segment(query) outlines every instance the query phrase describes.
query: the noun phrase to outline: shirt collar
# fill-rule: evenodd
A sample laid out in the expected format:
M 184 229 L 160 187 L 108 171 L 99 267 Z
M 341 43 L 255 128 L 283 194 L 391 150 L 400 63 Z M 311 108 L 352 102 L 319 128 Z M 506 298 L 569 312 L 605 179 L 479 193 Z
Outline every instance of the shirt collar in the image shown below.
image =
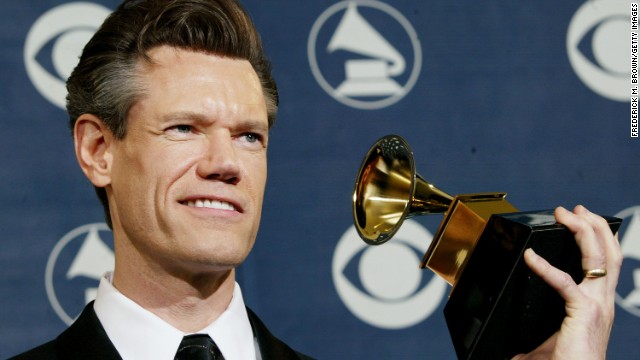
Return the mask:
M 185 333 L 173 327 L 157 316 L 139 305 L 119 292 L 111 283 L 112 279 L 112 273 L 108 273 L 101 279 L 94 305 L 95 312 L 97 316 L 114 346 L 124 360 L 135 359 L 163 359 L 172 360 L 179 345 Z M 227 360 L 236 360 L 256 359 L 256 355 L 253 332 L 248 317 L 239 284 L 235 283 L 232 299 L 227 309 L 212 323 L 197 333 L 207 333 L 212 337 Z

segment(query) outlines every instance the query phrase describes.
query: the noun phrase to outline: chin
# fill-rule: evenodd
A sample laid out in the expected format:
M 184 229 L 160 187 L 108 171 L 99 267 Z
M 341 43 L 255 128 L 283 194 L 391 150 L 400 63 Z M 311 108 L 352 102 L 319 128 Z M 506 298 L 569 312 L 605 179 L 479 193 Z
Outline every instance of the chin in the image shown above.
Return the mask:
M 238 267 L 244 262 L 248 255 L 249 251 L 237 249 L 225 249 L 222 251 L 208 250 L 193 254 L 193 262 L 209 268 L 220 269 L 230 269 Z
M 249 254 L 253 246 L 254 242 L 241 239 L 223 234 L 215 234 L 215 237 L 209 236 L 192 236 L 176 242 L 172 257 L 176 260 L 180 262 L 201 268 L 216 269 L 231 269 L 237 267 L 243 263 Z M 218 239 L 226 239 L 222 241 L 218 241 Z M 217 239 L 212 242 L 212 238 Z

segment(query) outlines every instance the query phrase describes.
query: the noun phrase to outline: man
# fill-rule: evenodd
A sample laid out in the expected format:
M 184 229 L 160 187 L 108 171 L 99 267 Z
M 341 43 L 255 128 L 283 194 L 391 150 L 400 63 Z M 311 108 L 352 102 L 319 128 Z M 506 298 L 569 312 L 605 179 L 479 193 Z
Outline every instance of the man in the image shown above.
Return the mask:
M 235 282 L 235 268 L 242 263 L 253 246 L 260 219 L 266 176 L 268 131 L 274 120 L 278 101 L 277 92 L 259 37 L 248 16 L 238 4 L 231 0 L 145 1 L 126 1 L 105 22 L 84 50 L 78 66 L 68 80 L 68 109 L 74 134 L 76 154 L 83 172 L 95 186 L 106 210 L 107 223 L 114 229 L 115 271 L 101 281 L 96 301 L 88 306 L 73 326 L 54 341 L 26 354 L 23 358 L 98 359 L 172 359 L 183 346 L 189 351 L 201 346 L 181 343 L 185 334 L 202 333 L 213 338 L 219 351 L 226 359 L 293 359 L 304 358 L 271 335 L 257 317 L 245 308 L 239 286 Z
M 68 106 L 79 165 L 98 192 L 114 234 L 115 270 L 102 279 L 95 302 L 88 305 L 77 321 L 56 339 L 18 357 L 22 359 L 164 359 L 183 358 L 183 353 L 202 349 L 227 359 L 287 359 L 306 358 L 273 337 L 252 312 L 245 308 L 234 270 L 249 254 L 258 230 L 266 176 L 266 150 L 278 103 L 277 91 L 257 33 L 243 9 L 233 0 L 127 0 L 109 17 L 85 48 L 79 64 L 68 81 Z M 613 318 L 613 297 L 621 260 L 620 250 L 606 223 L 580 206 L 573 212 L 557 209 L 556 218 L 574 232 L 583 254 L 584 269 L 606 269 L 609 275 L 577 284 L 530 251 L 526 253 L 527 263 L 564 297 L 568 314 L 560 331 L 533 353 L 520 357 L 603 359 Z

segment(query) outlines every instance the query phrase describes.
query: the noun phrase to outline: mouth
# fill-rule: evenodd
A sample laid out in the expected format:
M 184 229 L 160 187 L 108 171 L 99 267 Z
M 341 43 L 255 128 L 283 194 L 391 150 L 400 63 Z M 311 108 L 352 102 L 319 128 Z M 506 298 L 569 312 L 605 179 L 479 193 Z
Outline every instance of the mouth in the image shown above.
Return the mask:
M 182 201 L 179 203 L 190 207 L 203 208 L 232 211 L 238 211 L 237 207 L 233 204 L 225 201 L 206 199 L 195 199 L 193 200 Z

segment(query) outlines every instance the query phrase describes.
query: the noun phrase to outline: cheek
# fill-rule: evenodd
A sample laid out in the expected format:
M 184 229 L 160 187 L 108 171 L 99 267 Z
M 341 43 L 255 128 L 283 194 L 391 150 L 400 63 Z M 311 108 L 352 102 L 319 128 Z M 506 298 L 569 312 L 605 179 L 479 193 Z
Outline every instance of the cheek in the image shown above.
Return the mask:
M 121 153 L 114 161 L 114 170 L 116 173 L 116 178 L 114 182 L 114 189 L 131 198 L 125 200 L 130 202 L 135 200 L 135 202 L 148 204 L 158 194 L 154 195 L 156 193 L 169 183 L 174 176 L 175 169 L 172 169 L 170 165 L 177 162 L 171 156 L 171 151 L 165 151 L 161 148 L 146 146 L 141 146 L 126 152 Z
M 116 195 L 116 201 L 122 204 L 127 204 L 131 207 L 141 209 L 148 208 L 149 204 L 147 204 L 152 189 L 156 185 L 150 182 L 153 177 L 152 172 L 141 160 L 136 158 L 120 157 L 114 163 L 114 176 L 112 185 L 114 194 Z
M 257 198 L 261 199 L 263 198 L 267 177 L 267 168 L 265 159 L 252 163 L 249 169 L 249 176 L 251 179 L 251 185 L 252 189 L 255 193 Z
M 151 148 L 147 150 L 141 165 L 146 181 L 153 182 L 159 185 L 168 186 L 182 177 L 196 164 L 198 158 L 202 152 L 198 146 L 183 146 L 186 144 L 171 144 L 174 146 L 162 146 Z

